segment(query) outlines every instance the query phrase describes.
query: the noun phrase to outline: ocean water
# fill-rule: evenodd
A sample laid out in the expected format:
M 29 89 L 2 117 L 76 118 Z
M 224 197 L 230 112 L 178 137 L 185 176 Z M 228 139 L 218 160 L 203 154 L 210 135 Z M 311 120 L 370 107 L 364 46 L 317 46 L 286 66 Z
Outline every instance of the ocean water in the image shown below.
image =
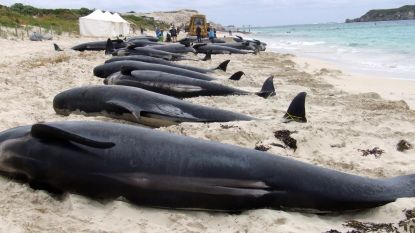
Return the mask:
M 379 76 L 400 79 L 410 79 L 415 81 L 415 20 L 408 20 L 404 21 L 367 22 L 363 23 L 337 23 L 305 25 L 284 26 L 257 28 L 252 29 L 252 37 L 262 40 L 268 44 L 267 49 L 271 51 L 294 53 L 298 55 L 326 60 L 337 64 L 349 71 L 359 73 L 365 72 L 373 76 Z

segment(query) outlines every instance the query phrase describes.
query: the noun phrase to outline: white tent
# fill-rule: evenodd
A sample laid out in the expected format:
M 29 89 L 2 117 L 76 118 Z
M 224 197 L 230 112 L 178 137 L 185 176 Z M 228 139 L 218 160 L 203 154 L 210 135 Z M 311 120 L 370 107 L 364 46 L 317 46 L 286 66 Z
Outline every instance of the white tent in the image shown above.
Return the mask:
M 117 13 L 113 14 L 107 11 L 104 13 L 100 10 L 96 10 L 89 15 L 79 18 L 80 32 L 81 36 L 105 37 L 116 36 L 121 35 L 125 35 L 129 34 L 130 24 L 126 21 Z

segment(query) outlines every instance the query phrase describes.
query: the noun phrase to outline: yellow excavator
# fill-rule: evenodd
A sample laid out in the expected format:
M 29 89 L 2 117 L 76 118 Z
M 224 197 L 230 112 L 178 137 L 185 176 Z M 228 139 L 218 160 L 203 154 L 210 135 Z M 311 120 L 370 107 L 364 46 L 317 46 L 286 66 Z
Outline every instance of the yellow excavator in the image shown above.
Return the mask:
M 190 21 L 188 25 L 186 25 L 185 31 L 189 33 L 187 34 L 191 36 L 196 36 L 196 29 L 198 25 L 199 25 L 201 29 L 201 33 L 202 37 L 207 37 L 208 29 L 211 26 L 209 25 L 211 24 L 207 23 L 206 16 L 201 14 L 194 14 L 196 15 L 192 15 Z

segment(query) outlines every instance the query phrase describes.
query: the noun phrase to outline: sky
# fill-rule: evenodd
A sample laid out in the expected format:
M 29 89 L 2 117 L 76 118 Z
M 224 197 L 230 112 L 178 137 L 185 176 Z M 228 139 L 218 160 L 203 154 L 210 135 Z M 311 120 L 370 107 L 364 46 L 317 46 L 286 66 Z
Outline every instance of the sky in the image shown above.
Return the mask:
M 17 2 L 43 8 L 79 8 L 84 7 L 92 9 L 98 9 L 121 13 L 129 11 L 141 12 L 164 11 L 183 9 L 195 9 L 202 13 L 207 15 L 208 21 L 212 21 L 224 25 L 234 25 L 239 27 L 243 25 L 262 26 L 269 26 L 303 24 L 326 23 L 333 22 L 344 22 L 346 18 L 355 18 L 359 17 L 372 9 L 383 9 L 401 7 L 399 6 L 415 4 L 415 0 L 356 0 L 352 1 L 342 0 L 256 0 L 252 1 L 240 0 L 162 0 L 153 1 L 145 0 L 133 0 L 129 1 L 109 0 L 22 0 L 16 1 L 4 0 L 0 0 L 0 4 L 9 6 Z

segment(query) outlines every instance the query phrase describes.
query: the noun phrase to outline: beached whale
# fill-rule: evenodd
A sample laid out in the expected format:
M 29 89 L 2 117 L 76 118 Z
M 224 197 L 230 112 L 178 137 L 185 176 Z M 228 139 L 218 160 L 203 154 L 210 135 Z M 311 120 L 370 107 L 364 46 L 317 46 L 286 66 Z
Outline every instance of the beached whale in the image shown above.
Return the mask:
M 236 38 L 233 38 L 235 42 L 247 42 L 251 44 L 249 45 L 253 45 L 255 46 L 261 51 L 265 51 L 266 49 L 267 44 L 266 43 L 255 39 L 253 40 L 247 40 L 240 36 L 236 36 Z
M 101 78 L 105 78 L 114 73 L 120 71 L 122 67 L 127 67 L 133 68 L 136 70 L 151 70 L 158 71 L 185 76 L 192 78 L 210 81 L 217 79 L 213 77 L 205 74 L 190 70 L 177 67 L 173 67 L 168 65 L 156 64 L 138 61 L 125 60 L 123 61 L 117 61 L 100 65 L 93 69 L 94 75 Z M 237 72 L 232 76 L 237 80 L 236 74 L 244 74 L 241 72 Z
M 247 54 L 248 52 L 239 49 L 223 46 L 220 45 L 222 44 L 196 44 L 192 46 L 196 51 L 196 53 L 202 53 L 221 54 Z
M 145 40 L 153 42 L 158 42 L 159 40 L 159 38 L 152 36 L 142 35 L 140 36 L 136 36 L 127 38 L 126 42 L 127 41 L 128 42 L 140 40 Z
M 218 65 L 217 67 L 209 69 L 206 69 L 192 66 L 184 65 L 179 64 L 162 59 L 148 56 L 140 55 L 133 55 L 129 56 L 120 56 L 114 57 L 104 62 L 106 63 L 110 63 L 116 61 L 123 61 L 128 60 L 145 62 L 166 65 L 181 68 L 201 73 L 207 73 L 212 72 L 216 70 L 219 70 L 226 71 L 227 67 L 228 63 L 229 65 L 230 60 L 227 60 Z
M 68 115 L 74 112 L 89 115 L 103 115 L 115 118 L 122 119 L 142 124 L 156 127 L 165 126 L 176 124 L 183 122 L 214 122 L 245 121 L 254 120 L 255 118 L 238 113 L 194 104 L 172 97 L 133 87 L 112 85 L 110 86 L 88 86 L 70 89 L 56 95 L 53 101 L 53 106 L 56 113 L 63 115 Z
M 187 53 L 192 52 L 190 53 L 195 53 L 196 51 L 193 47 L 184 45 L 179 43 L 173 43 L 173 44 L 155 45 L 148 46 L 150 47 L 150 48 L 164 51 L 174 53 Z
M 244 95 L 255 94 L 264 98 L 268 98 L 270 96 L 275 95 L 275 91 L 273 83 L 273 78 L 272 76 L 265 81 L 261 91 L 254 93 L 249 92 L 226 86 L 213 82 L 190 78 L 185 76 L 175 75 L 168 73 L 158 71 L 140 70 L 130 71 L 132 70 L 123 70 L 123 67 L 121 72 L 114 73 L 104 80 L 104 83 L 108 85 L 119 85 L 137 87 L 162 94 L 180 98 L 185 98 L 201 96 L 214 96 L 237 95 Z
M 237 49 L 244 50 L 258 51 L 260 49 L 257 46 L 248 42 L 231 42 L 233 43 L 228 42 L 228 43 L 217 44 L 220 46 L 224 46 L 233 48 Z
M 143 55 L 170 60 L 178 60 L 185 59 L 185 57 L 184 56 L 180 54 L 172 53 L 156 49 L 154 49 L 150 47 L 136 47 L 134 48 L 124 48 L 118 49 L 112 52 L 106 52 L 106 54 L 111 54 L 115 56 L 120 56 L 139 55 Z
M 390 178 L 376 179 L 349 174 L 309 164 L 289 158 L 255 150 L 158 131 L 135 126 L 111 123 L 87 121 L 83 122 L 66 122 L 44 123 L 13 128 L 0 133 L 0 172 L 4 175 L 27 182 L 33 187 L 57 193 L 70 192 L 101 199 L 112 199 L 121 197 L 135 204 L 155 207 L 185 209 L 201 209 L 225 211 L 239 211 L 260 208 L 284 209 L 310 212 L 354 210 L 380 206 L 400 198 L 415 196 L 415 174 Z
M 129 46 L 130 45 L 136 47 L 155 46 L 153 45 L 163 45 L 163 43 L 155 42 L 143 39 L 138 39 L 140 40 L 130 40 L 127 42 Z
M 193 43 L 197 41 L 197 37 L 195 36 L 189 36 L 177 41 L 180 43 L 184 45 L 189 46 Z M 226 43 L 226 41 L 222 39 L 216 38 L 214 38 L 213 41 L 213 43 Z M 202 38 L 202 43 L 210 43 L 212 42 L 211 39 L 207 38 Z
M 161 58 L 167 60 L 179 60 L 186 59 L 182 54 L 167 52 L 162 50 L 156 49 L 151 48 L 151 46 L 142 47 L 138 47 L 133 44 L 129 44 L 122 48 L 116 48 L 113 43 L 109 38 L 106 43 L 105 54 L 111 54 L 115 56 L 119 56 L 140 55 L 150 56 L 152 57 Z
M 82 51 L 88 50 L 89 51 L 97 51 L 106 50 L 108 41 L 111 41 L 111 43 L 113 47 L 113 49 L 118 49 L 123 48 L 127 45 L 124 40 L 119 39 L 113 40 L 109 39 L 106 41 L 99 41 L 84 43 L 72 47 L 73 50 Z

